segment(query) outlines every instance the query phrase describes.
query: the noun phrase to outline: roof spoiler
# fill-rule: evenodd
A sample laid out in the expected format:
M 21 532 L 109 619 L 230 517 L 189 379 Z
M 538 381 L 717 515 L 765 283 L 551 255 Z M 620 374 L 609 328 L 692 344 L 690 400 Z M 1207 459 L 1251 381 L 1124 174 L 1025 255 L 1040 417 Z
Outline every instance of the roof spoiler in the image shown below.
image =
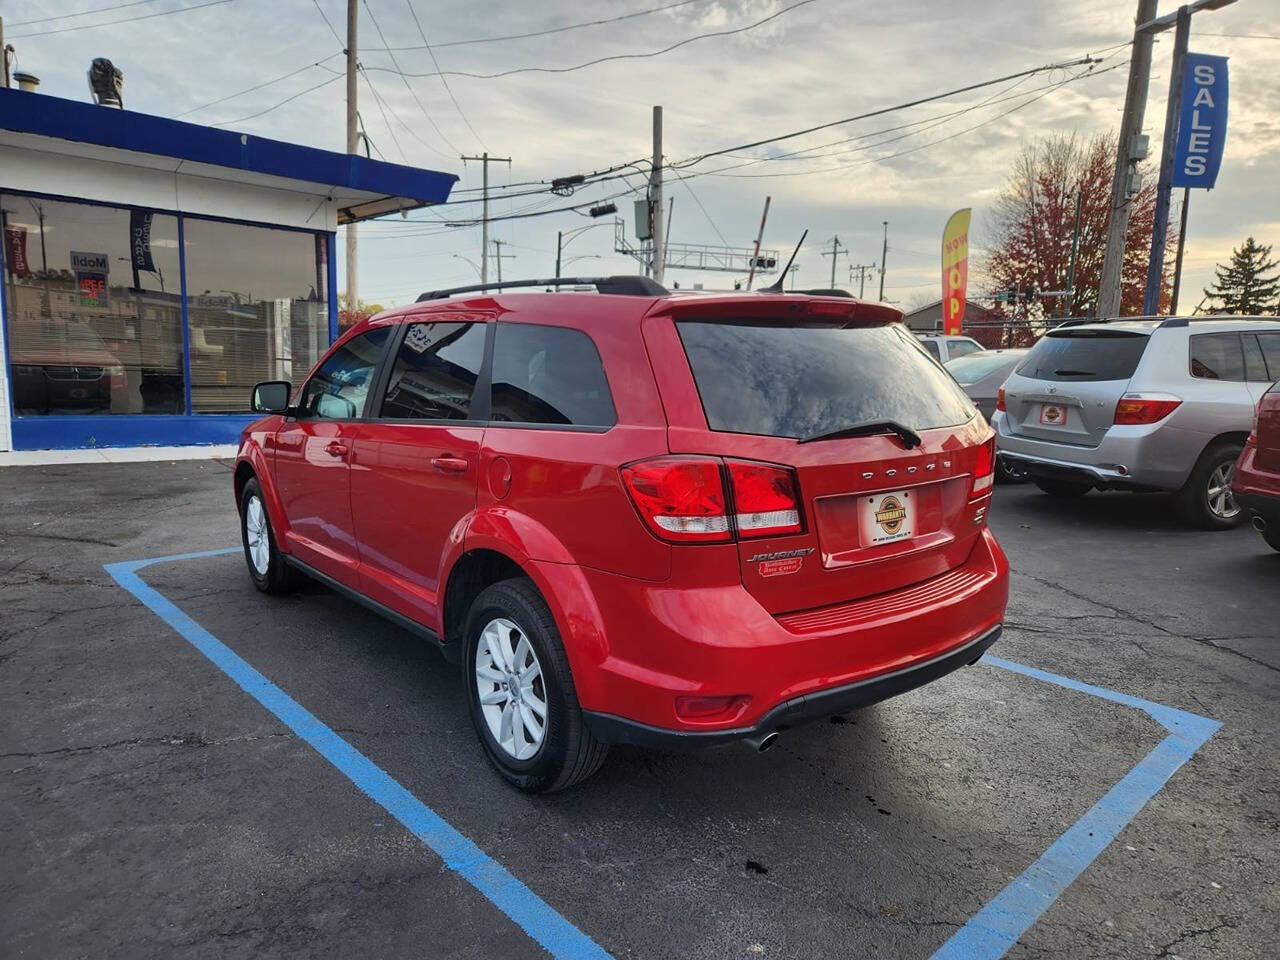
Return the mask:
M 606 277 L 561 277 L 506 281 L 476 284 L 425 292 L 417 297 L 417 302 L 421 302 L 447 298 L 454 295 L 465 293 L 516 288 L 593 286 L 598 293 L 605 294 L 637 296 L 665 296 L 669 293 L 666 288 L 649 278 L 637 275 L 618 275 Z

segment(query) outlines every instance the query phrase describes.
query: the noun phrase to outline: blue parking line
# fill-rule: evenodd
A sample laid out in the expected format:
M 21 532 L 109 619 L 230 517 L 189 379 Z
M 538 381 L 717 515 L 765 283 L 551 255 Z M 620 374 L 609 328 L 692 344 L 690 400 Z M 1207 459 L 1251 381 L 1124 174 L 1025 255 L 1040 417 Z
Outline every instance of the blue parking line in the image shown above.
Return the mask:
M 105 565 L 111 576 L 299 736 L 406 827 L 557 960 L 612 960 L 609 954 L 426 805 L 138 576 L 137 571 L 152 564 L 220 556 L 240 552 L 235 547 Z M 1218 721 L 987 654 L 982 663 L 1144 711 L 1169 732 L 1166 737 L 1024 871 L 933 954 L 932 960 L 996 960 L 1006 953 L 1196 751 L 1222 726 Z
M 158 563 L 219 556 L 240 551 L 239 547 L 110 564 L 104 567 L 114 580 L 174 629 L 250 695 L 442 858 L 445 865 L 466 880 L 557 960 L 612 960 L 608 953 L 404 787 L 138 576 L 139 569 Z
M 1166 728 L 1169 734 L 1039 857 L 973 917 L 934 954 L 932 960 L 994 960 L 1003 956 L 1093 861 L 1171 777 L 1221 726 L 1218 721 L 989 655 L 982 662 L 1029 677 L 1142 710 Z

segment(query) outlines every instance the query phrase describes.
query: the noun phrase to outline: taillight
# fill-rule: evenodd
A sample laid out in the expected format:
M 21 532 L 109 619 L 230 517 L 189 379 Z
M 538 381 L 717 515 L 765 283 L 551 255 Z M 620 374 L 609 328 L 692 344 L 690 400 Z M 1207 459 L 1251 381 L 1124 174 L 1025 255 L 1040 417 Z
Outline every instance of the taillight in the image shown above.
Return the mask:
M 978 451 L 977 461 L 973 473 L 972 492 L 971 496 L 976 496 L 992 486 L 994 479 L 995 451 L 995 441 L 994 437 L 983 444 Z
M 995 409 L 998 411 L 1006 411 L 1005 390 L 1003 386 L 998 389 Z
M 733 490 L 735 524 L 740 537 L 747 538 L 797 533 L 802 529 L 796 485 L 792 470 L 771 464 L 729 461 L 728 470 Z
M 682 542 L 723 542 L 731 539 L 719 461 L 708 458 L 667 457 L 624 466 L 621 471 L 624 482 L 642 517 L 653 532 L 663 539 Z
M 1173 412 L 1182 403 L 1181 399 L 1165 395 L 1151 395 L 1125 394 L 1117 403 L 1113 421 L 1115 425 L 1149 425 L 1160 421 Z

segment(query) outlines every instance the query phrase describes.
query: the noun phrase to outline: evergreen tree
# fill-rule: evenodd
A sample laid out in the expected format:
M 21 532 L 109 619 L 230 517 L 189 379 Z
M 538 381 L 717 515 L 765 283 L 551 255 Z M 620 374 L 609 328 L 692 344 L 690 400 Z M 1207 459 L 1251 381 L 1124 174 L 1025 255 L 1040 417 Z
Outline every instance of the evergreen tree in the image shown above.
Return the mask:
M 1273 314 L 1280 312 L 1280 273 L 1274 272 L 1278 264 L 1270 258 L 1272 246 L 1258 244 L 1251 235 L 1241 247 L 1234 249 L 1229 263 L 1216 265 L 1216 281 L 1203 292 L 1213 303 L 1212 311 L 1236 315 L 1250 315 Z

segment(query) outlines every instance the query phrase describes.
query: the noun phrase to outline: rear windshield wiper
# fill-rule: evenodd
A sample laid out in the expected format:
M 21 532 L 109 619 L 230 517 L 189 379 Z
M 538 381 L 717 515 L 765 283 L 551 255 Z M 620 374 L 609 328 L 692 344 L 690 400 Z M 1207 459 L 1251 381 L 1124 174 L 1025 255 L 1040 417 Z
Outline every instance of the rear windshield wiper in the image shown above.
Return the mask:
M 817 441 L 883 434 L 895 434 L 908 450 L 921 445 L 922 441 L 918 433 L 894 420 L 881 419 L 866 421 L 850 425 L 831 431 L 803 438 L 797 442 L 804 444 Z
M 1069 369 L 1059 369 L 1054 371 L 1055 376 L 1092 376 L 1097 374 L 1092 371 L 1088 371 Z

